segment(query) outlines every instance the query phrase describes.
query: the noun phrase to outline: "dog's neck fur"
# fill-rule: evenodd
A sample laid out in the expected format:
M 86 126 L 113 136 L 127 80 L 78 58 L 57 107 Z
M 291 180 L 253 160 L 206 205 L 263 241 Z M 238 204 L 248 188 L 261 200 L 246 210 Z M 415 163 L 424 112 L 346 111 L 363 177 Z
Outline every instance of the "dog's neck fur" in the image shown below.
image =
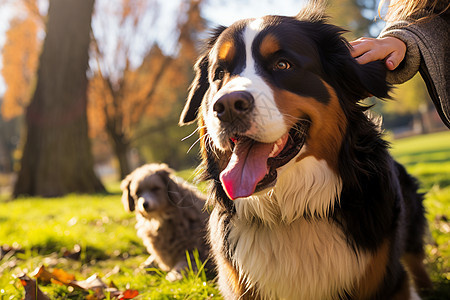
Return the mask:
M 232 219 L 228 239 L 233 264 L 239 271 L 246 286 L 250 289 L 256 288 L 262 299 L 299 299 L 298 295 L 302 295 L 301 299 L 328 299 L 337 293 L 342 294 L 353 289 L 355 274 L 360 277 L 364 272 L 371 255 L 358 250 L 358 260 L 354 260 L 355 250 L 347 242 L 339 227 L 334 226 L 331 215 L 339 203 L 339 197 L 342 187 L 342 180 L 328 166 L 324 160 L 318 160 L 311 155 L 298 162 L 294 162 L 281 171 L 276 186 L 268 192 L 242 199 L 235 200 L 236 213 Z M 299 281 L 298 274 L 309 274 L 308 280 Z M 260 264 L 267 259 L 271 259 L 271 264 Z M 339 270 L 336 274 L 327 270 Z M 325 254 L 327 260 L 320 259 Z M 290 259 L 288 263 L 283 260 Z M 292 266 L 286 270 L 286 266 Z
M 336 292 L 341 293 L 351 290 L 354 280 L 353 276 L 364 272 L 369 257 L 363 253 L 358 254 L 360 259 L 351 263 L 354 251 L 341 236 L 340 229 L 333 225 L 330 216 L 339 204 L 339 195 L 342 189 L 342 182 L 339 176 L 332 171 L 324 160 L 318 160 L 311 155 L 299 161 L 294 160 L 280 170 L 276 186 L 267 191 L 245 198 L 238 199 L 233 202 L 236 212 L 232 218 L 228 239 L 230 250 L 234 253 L 231 257 L 233 265 L 238 269 L 242 280 L 249 289 L 255 288 L 262 299 L 282 298 L 295 300 L 298 295 L 303 295 L 305 299 L 317 299 L 328 298 Z M 337 269 L 341 275 L 335 278 L 326 272 L 318 274 L 316 268 L 322 270 Z M 297 277 L 299 269 L 303 274 L 310 274 L 309 280 L 300 284 Z M 320 262 L 322 253 L 328 253 L 329 260 L 323 261 L 317 265 L 308 263 L 312 261 Z M 260 265 L 261 257 L 270 257 L 271 265 Z M 290 258 L 291 262 L 287 263 L 279 261 Z M 291 236 L 295 231 L 301 236 Z M 210 224 L 214 232 L 215 224 Z M 301 247 L 296 243 L 302 241 Z M 290 265 L 294 268 L 284 269 Z M 340 249 L 337 253 L 332 249 Z M 265 288 L 259 289 L 258 284 Z
M 276 186 L 262 193 L 245 198 L 236 200 L 235 205 L 238 218 L 242 218 L 251 221 L 258 221 L 263 224 L 270 227 L 279 223 L 289 224 L 302 217 L 310 217 L 327 218 L 333 211 L 335 206 L 339 201 L 339 197 L 342 187 L 341 179 L 328 166 L 324 160 L 318 160 L 310 155 L 299 162 L 293 162 L 280 172 Z

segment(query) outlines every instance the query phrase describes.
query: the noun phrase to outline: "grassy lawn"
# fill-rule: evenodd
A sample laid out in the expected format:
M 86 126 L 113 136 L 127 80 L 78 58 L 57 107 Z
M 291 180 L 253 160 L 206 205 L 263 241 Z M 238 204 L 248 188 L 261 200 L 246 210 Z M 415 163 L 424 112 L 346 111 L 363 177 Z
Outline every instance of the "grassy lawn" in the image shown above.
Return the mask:
M 165 274 L 157 270 L 152 275 L 139 267 L 148 256 L 141 240 L 136 236 L 134 215 L 124 211 L 120 198 L 120 191 L 117 186 L 108 189 L 113 191 L 113 195 L 72 195 L 62 198 L 49 199 L 27 198 L 10 201 L 0 201 L 0 244 L 21 248 L 13 256 L 5 255 L 0 262 L 0 299 L 21 299 L 24 295 L 24 290 L 19 281 L 13 276 L 22 272 L 30 273 L 40 266 L 45 265 L 47 269 L 61 269 L 75 276 L 77 280 L 84 280 L 96 273 L 107 284 L 113 283 L 120 290 L 133 289 L 138 290 L 140 294 L 136 299 L 215 299 L 220 298 L 213 282 L 207 280 L 202 273 L 189 272 L 181 282 L 171 283 L 165 280 Z M 79 290 L 54 283 L 38 287 L 52 299 L 84 299 L 88 294 Z M 77 260 L 66 258 L 64 254 L 77 247 L 82 250 Z
M 442 132 L 421 136 L 417 136 L 403 139 L 392 142 L 392 153 L 396 158 L 400 162 L 406 166 L 409 172 L 416 176 L 420 180 L 422 192 L 426 193 L 425 200 L 425 206 L 427 210 L 427 217 L 429 222 L 430 234 L 426 248 L 427 252 L 427 263 L 430 274 L 435 284 L 436 292 L 428 299 L 450 299 L 450 289 L 450 131 Z
M 66 197 L 53 199 L 25 198 L 7 202 L 7 195 L 0 195 L 0 244 L 5 249 L 10 246 L 15 250 L 4 255 L 0 261 L 0 300 L 9 299 L 20 299 L 24 297 L 24 290 L 20 281 L 13 276 L 23 272 L 30 273 L 43 264 L 49 269 L 58 268 L 75 275 L 77 280 L 83 280 L 96 273 L 107 284 L 113 283 L 120 290 L 133 289 L 138 290 L 140 294 L 136 299 L 220 299 L 214 281 L 206 279 L 202 273 L 189 272 L 181 282 L 170 283 L 163 279 L 165 275 L 156 270 L 151 275 L 138 266 L 146 259 L 147 254 L 134 229 L 134 215 L 124 211 L 120 199 L 120 191 L 116 182 L 107 189 L 112 193 L 108 195 L 70 195 Z M 406 165 L 409 171 L 420 179 L 423 192 L 427 192 L 425 204 L 430 227 L 430 235 L 427 240 L 427 265 L 437 290 L 426 299 L 448 299 L 450 292 L 450 131 L 393 141 L 392 153 L 402 163 Z M 86 299 L 87 293 L 62 285 L 51 283 L 38 286 L 52 299 Z M 77 246 L 80 250 L 77 259 L 67 257 Z M 186 178 L 191 178 L 191 172 L 185 171 L 179 174 Z

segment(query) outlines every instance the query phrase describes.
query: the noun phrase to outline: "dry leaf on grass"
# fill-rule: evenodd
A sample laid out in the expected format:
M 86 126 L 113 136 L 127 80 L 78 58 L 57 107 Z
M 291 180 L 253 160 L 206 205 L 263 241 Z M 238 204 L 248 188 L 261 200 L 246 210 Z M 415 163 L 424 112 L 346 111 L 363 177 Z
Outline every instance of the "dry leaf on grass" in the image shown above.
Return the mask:
M 76 244 L 72 250 L 69 250 L 65 249 L 62 254 L 63 257 L 75 260 L 79 260 L 80 259 L 81 251 L 82 250 L 80 245 Z
M 32 279 L 25 274 L 22 274 L 17 276 L 25 290 L 25 295 L 24 300 L 50 300 L 48 296 L 43 293 L 39 288 L 35 280 Z
M 81 281 L 78 281 L 74 280 L 69 284 L 72 286 L 87 290 L 97 288 L 105 289 L 108 287 L 107 286 L 96 273 L 85 280 Z
M 70 283 L 70 286 L 76 287 L 85 290 L 90 290 L 94 292 L 94 294 L 89 296 L 93 296 L 95 297 L 91 299 L 101 299 L 105 298 L 104 291 L 107 287 L 107 286 L 100 278 L 97 274 L 95 274 L 83 281 L 75 281 L 75 280 Z
M 29 274 L 40 282 L 45 283 L 54 283 L 74 287 L 86 291 L 92 291 L 93 293 L 86 296 L 86 300 L 96 300 L 105 299 L 105 293 L 108 293 L 110 299 L 132 299 L 139 295 L 138 290 L 126 290 L 122 292 L 117 289 L 117 288 L 112 281 L 109 288 L 96 273 L 85 280 L 79 281 L 75 280 L 75 276 L 61 269 L 54 269 L 50 272 L 44 265 L 35 269 L 36 270 Z M 36 281 L 31 279 L 26 275 L 24 273 L 23 277 L 16 277 L 21 280 L 22 284 L 25 288 L 27 295 L 27 287 L 30 291 L 37 288 L 40 293 L 29 295 L 29 297 L 36 296 L 37 294 L 37 298 L 25 298 L 25 300 L 45 300 L 49 299 L 46 295 L 41 292 L 37 286 Z M 23 281 L 22 278 L 26 278 Z
M 46 269 L 45 266 L 43 266 L 36 268 L 31 274 L 30 272 L 30 276 L 34 277 L 40 281 L 41 282 L 47 283 L 52 282 L 57 284 L 61 284 L 68 285 L 73 281 L 75 280 L 75 276 L 72 274 L 65 272 L 64 270 L 55 268 L 51 272 Z
M 132 299 L 138 296 L 139 294 L 140 293 L 136 290 L 127 290 L 123 292 L 123 296 L 120 298 L 118 299 Z

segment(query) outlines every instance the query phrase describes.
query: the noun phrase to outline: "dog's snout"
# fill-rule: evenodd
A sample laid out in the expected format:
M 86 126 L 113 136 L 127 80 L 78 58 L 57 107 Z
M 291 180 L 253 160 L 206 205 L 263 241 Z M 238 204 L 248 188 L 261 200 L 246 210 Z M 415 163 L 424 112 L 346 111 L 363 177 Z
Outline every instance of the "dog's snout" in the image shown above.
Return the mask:
M 220 120 L 224 122 L 230 122 L 237 118 L 244 116 L 250 112 L 253 108 L 254 104 L 254 99 L 252 95 L 248 92 L 242 91 L 236 91 L 225 95 L 218 99 L 214 105 L 213 110 L 216 117 Z
M 147 210 L 148 212 L 150 205 L 149 207 L 149 203 L 146 201 L 145 200 L 142 204 L 142 205 L 146 212 Z
M 140 211 L 144 212 L 144 211 L 148 213 L 156 209 L 157 205 L 158 204 L 154 202 L 152 198 L 150 198 L 147 196 L 142 196 L 140 197 L 139 197 L 137 206 L 140 208 Z

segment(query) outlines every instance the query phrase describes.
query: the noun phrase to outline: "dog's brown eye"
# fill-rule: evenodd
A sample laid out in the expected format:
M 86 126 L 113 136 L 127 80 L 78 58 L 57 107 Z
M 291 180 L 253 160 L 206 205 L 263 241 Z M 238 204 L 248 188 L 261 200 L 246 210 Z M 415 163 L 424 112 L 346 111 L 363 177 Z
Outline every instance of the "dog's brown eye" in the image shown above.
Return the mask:
M 222 68 L 218 68 L 215 73 L 214 81 L 215 80 L 222 80 L 224 78 L 225 72 Z
M 280 60 L 275 64 L 274 69 L 277 70 L 286 70 L 290 68 L 291 67 L 289 63 L 285 60 Z

